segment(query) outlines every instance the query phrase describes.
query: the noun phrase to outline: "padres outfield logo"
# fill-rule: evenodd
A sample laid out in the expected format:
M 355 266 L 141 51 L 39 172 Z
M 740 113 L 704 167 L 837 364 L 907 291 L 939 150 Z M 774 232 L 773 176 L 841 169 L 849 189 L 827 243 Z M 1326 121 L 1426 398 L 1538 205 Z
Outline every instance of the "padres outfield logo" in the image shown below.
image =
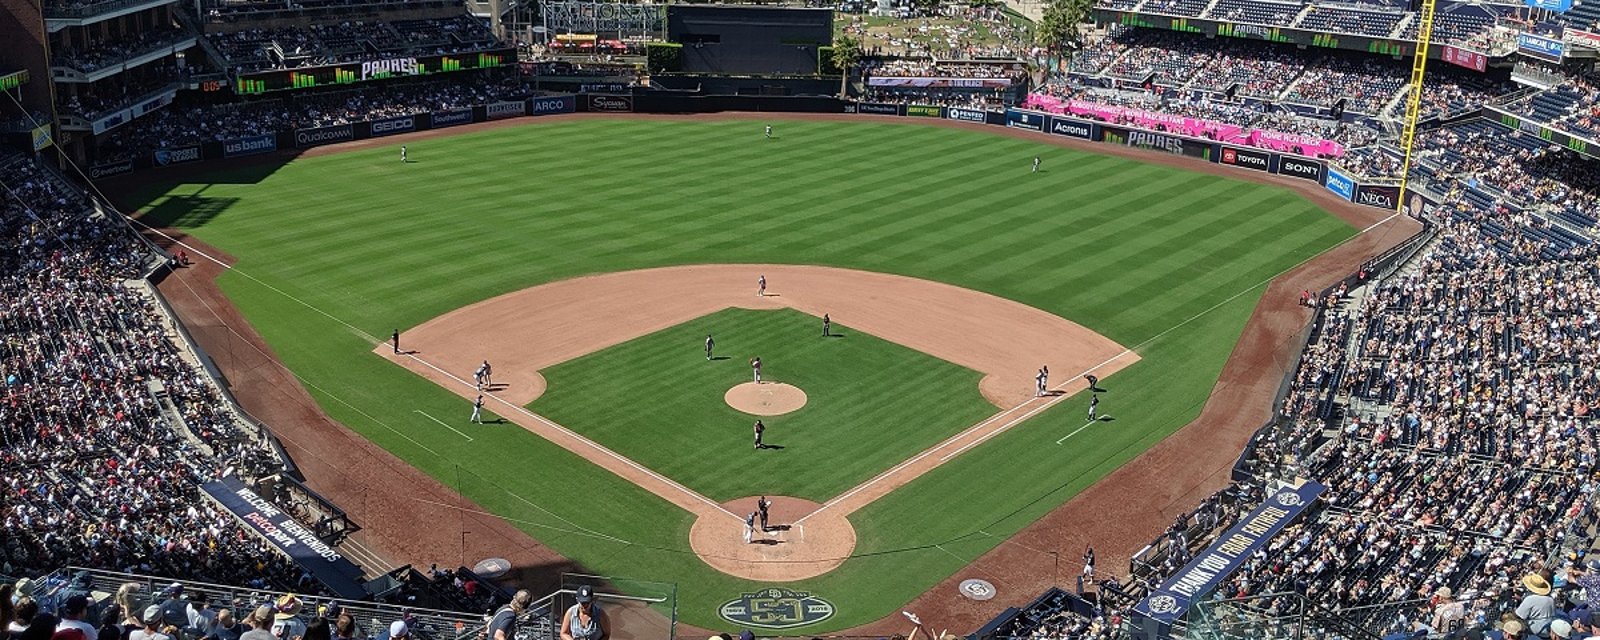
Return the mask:
M 836 611 L 832 604 L 807 592 L 801 592 L 779 587 L 774 587 L 743 594 L 738 598 L 724 603 L 719 610 L 721 617 L 736 624 L 777 629 L 792 628 L 821 622 L 831 617 Z

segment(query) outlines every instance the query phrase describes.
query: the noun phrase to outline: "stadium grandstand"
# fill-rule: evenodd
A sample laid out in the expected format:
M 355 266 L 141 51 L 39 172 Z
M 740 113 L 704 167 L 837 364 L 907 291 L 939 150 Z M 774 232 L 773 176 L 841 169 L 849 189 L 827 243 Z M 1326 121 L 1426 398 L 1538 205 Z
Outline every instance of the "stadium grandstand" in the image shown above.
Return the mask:
M 860 14 L 842 5 L 837 30 L 867 44 L 834 113 L 941 114 L 937 118 L 1016 125 L 1032 115 L 1097 131 L 1123 127 L 1314 164 L 1322 187 L 1335 172 L 1351 181 L 1343 200 L 1391 209 L 1424 222 L 1426 231 L 1330 287 L 1301 294 L 1314 317 L 1268 420 L 1241 454 L 1228 487 L 1194 505 L 1139 547 L 1126 567 L 1094 567 L 1090 550 L 1080 579 L 1017 602 L 965 638 L 1107 640 L 1119 638 L 1564 639 L 1600 637 L 1600 550 L 1595 497 L 1600 447 L 1600 69 L 1600 2 L 1579 0 L 1561 9 L 1491 2 L 1439 2 L 1432 23 L 1433 56 L 1421 87 L 1410 84 L 1422 8 L 1399 0 L 1100 0 L 1081 47 L 1067 56 L 1031 41 L 1023 21 L 996 5 Z M 516 590 L 468 567 L 392 566 L 351 538 L 361 526 L 309 487 L 271 430 L 245 413 L 150 282 L 190 258 L 151 243 L 98 193 L 93 180 L 146 168 L 233 157 L 247 140 L 288 152 L 299 135 L 451 113 L 472 121 L 538 114 L 537 100 L 559 95 L 569 111 L 644 110 L 655 86 L 639 43 L 596 36 L 534 39 L 451 0 L 52 0 L 7 4 L 9 41 L 0 47 L 0 121 L 8 143 L 0 157 L 0 480 L 0 606 L 5 640 L 87 640 L 56 631 L 89 620 L 101 638 L 237 638 L 248 628 L 285 640 L 370 637 L 469 640 Z M 560 592 L 517 604 L 527 640 L 559 637 L 550 617 Z M 330 561 L 326 567 L 290 553 L 240 516 L 252 509 Z M 1417 96 L 1419 125 L 1408 166 L 1402 134 L 1410 97 Z M 1246 552 L 1218 565 L 1214 551 L 1259 528 Z

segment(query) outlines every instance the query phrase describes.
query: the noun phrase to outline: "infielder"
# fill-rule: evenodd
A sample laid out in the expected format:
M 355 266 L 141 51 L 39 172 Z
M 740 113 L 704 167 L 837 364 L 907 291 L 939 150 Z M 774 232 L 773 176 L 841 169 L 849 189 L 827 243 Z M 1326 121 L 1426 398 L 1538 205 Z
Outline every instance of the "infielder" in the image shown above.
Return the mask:
M 755 357 L 750 361 L 753 373 L 753 379 L 754 383 L 759 384 L 762 382 L 762 363 L 760 357 Z
M 825 313 L 824 317 L 822 320 L 822 337 L 831 337 L 831 320 L 828 314 Z
M 400 161 L 403 163 L 407 162 L 407 149 L 405 145 L 400 146 Z
M 400 337 L 398 330 L 399 329 L 395 329 L 392 334 L 392 344 L 395 355 L 400 353 L 399 341 Z
M 714 340 L 711 334 L 707 334 L 705 342 L 705 349 L 706 359 L 709 361 L 713 359 Z
M 762 421 L 758 419 L 755 422 L 753 426 L 754 440 L 754 449 L 757 450 L 764 448 L 763 437 L 765 427 Z
M 1044 395 L 1046 387 L 1045 379 L 1045 375 L 1042 369 L 1037 371 L 1036 372 L 1035 380 L 1036 386 L 1036 397 L 1041 397 Z
M 1087 418 L 1090 423 L 1096 420 L 1096 415 L 1097 407 L 1099 403 L 1098 394 L 1094 394 L 1089 405 Z
M 764 293 L 767 285 L 764 275 L 760 275 L 758 278 L 758 297 L 764 297 Z
M 489 362 L 486 360 L 481 363 L 481 368 L 483 372 L 484 385 L 492 385 L 492 368 Z
M 1036 173 L 1040 167 L 1041 161 L 1041 157 L 1035 156 L 1032 163 L 1032 172 Z
M 479 394 L 476 398 L 473 404 L 473 408 L 471 416 L 471 423 L 482 424 L 481 413 L 484 403 L 484 395 Z

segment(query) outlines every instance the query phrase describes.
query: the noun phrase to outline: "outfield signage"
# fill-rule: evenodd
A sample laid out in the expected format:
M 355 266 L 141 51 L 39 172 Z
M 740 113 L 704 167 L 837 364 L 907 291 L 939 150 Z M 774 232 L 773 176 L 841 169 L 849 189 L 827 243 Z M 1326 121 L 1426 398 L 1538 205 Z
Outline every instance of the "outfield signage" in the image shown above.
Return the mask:
M 415 131 L 418 127 L 416 120 L 418 114 L 410 115 L 378 120 L 370 122 L 369 129 L 371 137 L 379 137 Z
M 1050 116 L 1049 121 L 1049 133 L 1069 137 L 1087 140 L 1094 140 L 1094 123 L 1058 116 Z
M 1193 602 L 1206 596 L 1214 591 L 1278 533 L 1301 515 L 1325 490 L 1324 486 L 1314 481 L 1300 479 L 1297 484 L 1279 490 L 1205 549 L 1195 555 L 1191 561 L 1150 592 L 1149 596 L 1135 607 L 1134 612 L 1163 624 L 1170 624 L 1182 616 Z
M 1325 165 L 1320 161 L 1289 155 L 1280 155 L 1278 164 L 1275 173 L 1281 175 L 1309 180 L 1320 184 L 1324 183 L 1324 173 Z
M 362 572 L 356 565 L 280 509 L 232 476 L 202 484 L 201 488 L 209 496 L 256 532 L 258 536 L 288 556 L 341 598 L 356 599 L 366 596 L 361 580 Z
M 49 124 L 45 124 L 31 130 L 32 147 L 35 152 L 40 151 L 50 146 L 53 143 Z
M 1552 62 L 1559 63 L 1563 60 L 1565 52 L 1565 43 L 1560 40 L 1525 34 L 1519 34 L 1517 40 L 1519 53 L 1532 57 Z
M 1571 28 L 1570 27 L 1563 30 L 1563 40 L 1570 44 L 1587 48 L 1600 50 L 1600 34 L 1590 32 Z
M 929 117 L 938 118 L 943 116 L 943 107 L 928 105 L 911 104 L 906 106 L 905 111 L 905 116 L 920 117 Z
M 1353 179 L 1330 166 L 1326 168 L 1324 186 L 1330 191 L 1348 201 L 1353 200 L 1355 191 L 1355 183 Z
M 633 97 L 629 95 L 587 95 L 587 101 L 588 111 L 595 112 L 632 112 L 634 107 Z
M 478 51 L 408 57 L 403 57 L 328 65 L 239 73 L 234 80 L 234 92 L 241 95 L 252 95 L 284 90 L 296 90 L 398 78 L 494 68 L 516 64 L 517 54 L 514 48 L 503 48 Z
M 1353 201 L 1358 204 L 1382 209 L 1393 210 L 1397 209 L 1401 190 L 1398 186 L 1384 185 L 1359 185 L 1355 188 Z
M 1137 129 L 1130 129 L 1101 125 L 1102 140 L 1116 144 L 1123 144 L 1130 147 L 1152 150 L 1208 160 L 1212 160 L 1214 144 L 1179 136 Z
M 302 148 L 312 147 L 322 145 L 350 141 L 355 139 L 353 126 L 347 124 L 338 126 L 296 130 L 295 135 L 296 146 Z
M 474 119 L 472 109 L 467 108 L 431 112 L 430 123 L 432 128 L 439 128 L 471 123 Z
M 1447 45 L 1442 48 L 1441 60 L 1447 63 L 1481 72 L 1486 72 L 1488 56 L 1482 53 Z
M 769 587 L 753 592 L 741 593 L 739 597 L 726 601 L 718 610 L 720 616 L 734 625 L 777 629 L 787 629 L 820 623 L 832 617 L 836 611 L 833 604 L 809 592 L 797 591 L 782 587 Z
M 1034 131 L 1044 131 L 1046 117 L 1043 113 L 1013 109 L 1006 109 L 1005 114 L 1005 126 L 1013 128 L 1019 128 Z
M 884 115 L 901 115 L 900 105 L 883 103 L 876 103 L 862 102 L 856 104 L 856 112 L 861 114 Z
M 155 166 L 166 166 L 197 161 L 201 159 L 201 147 L 196 145 L 169 149 L 162 149 L 155 152 L 153 157 Z
M 1218 161 L 1221 164 L 1264 172 L 1269 172 L 1271 165 L 1271 154 L 1257 150 L 1221 145 Z
M 222 143 L 222 157 L 227 158 L 253 155 L 272 152 L 277 150 L 277 136 L 272 134 L 264 134 L 229 140 Z
M 1418 191 L 1407 189 L 1403 200 L 1404 204 L 1402 212 L 1413 218 L 1435 220 L 1437 203 Z
M 529 99 L 529 114 L 535 116 L 557 114 L 572 113 L 576 112 L 576 95 L 561 95 L 559 96 L 548 96 Z
M 523 101 L 510 101 L 504 102 L 491 103 L 484 106 L 485 110 L 486 118 L 490 120 L 521 116 L 526 115 L 526 111 L 527 103 Z
M 945 110 L 947 119 L 968 122 L 983 123 L 987 122 L 987 116 L 985 111 L 976 109 L 954 107 L 950 107 Z
M 95 179 L 109 177 L 131 172 L 135 168 L 132 159 L 119 162 L 103 164 L 90 167 L 89 172 L 90 178 Z

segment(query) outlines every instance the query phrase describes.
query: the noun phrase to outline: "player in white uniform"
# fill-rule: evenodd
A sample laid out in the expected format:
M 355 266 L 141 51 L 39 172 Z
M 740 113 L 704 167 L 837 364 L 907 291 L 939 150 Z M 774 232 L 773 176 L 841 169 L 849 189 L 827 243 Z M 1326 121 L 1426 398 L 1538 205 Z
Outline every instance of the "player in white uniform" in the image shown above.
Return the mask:
M 771 125 L 765 125 L 765 137 L 769 140 L 772 136 L 772 129 Z
M 478 395 L 473 404 L 473 408 L 471 418 L 471 422 L 479 424 L 482 424 L 481 413 L 484 403 L 484 398 L 481 394 Z
M 405 145 L 400 146 L 400 161 L 403 163 L 407 162 L 407 149 Z

